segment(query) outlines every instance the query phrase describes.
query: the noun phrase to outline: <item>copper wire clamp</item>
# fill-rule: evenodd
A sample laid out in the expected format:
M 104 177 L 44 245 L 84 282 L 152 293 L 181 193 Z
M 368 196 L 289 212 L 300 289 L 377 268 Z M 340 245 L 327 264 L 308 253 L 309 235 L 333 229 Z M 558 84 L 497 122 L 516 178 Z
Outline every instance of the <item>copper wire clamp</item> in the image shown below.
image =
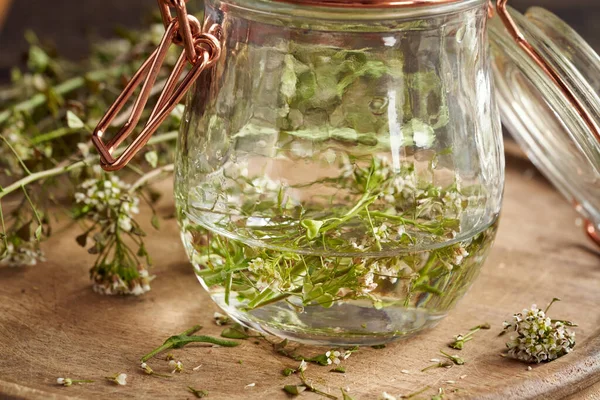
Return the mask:
M 100 153 L 102 169 L 109 171 L 119 170 L 124 167 L 146 143 L 179 102 L 203 70 L 213 65 L 220 56 L 221 46 L 217 38 L 211 34 L 202 32 L 200 22 L 193 16 L 187 14 L 185 0 L 157 0 L 165 27 L 165 32 L 159 46 L 142 65 L 101 120 L 92 135 L 92 141 Z M 141 132 L 119 157 L 112 156 L 116 149 L 133 131 L 139 122 L 168 51 L 172 44 L 182 44 L 184 49 L 167 80 L 160 96 Z M 112 139 L 105 143 L 102 138 L 108 128 L 141 83 L 141 90 L 135 101 L 128 120 Z M 188 62 L 193 66 L 182 80 L 181 76 Z M 171 16 L 171 8 L 175 8 L 176 16 Z

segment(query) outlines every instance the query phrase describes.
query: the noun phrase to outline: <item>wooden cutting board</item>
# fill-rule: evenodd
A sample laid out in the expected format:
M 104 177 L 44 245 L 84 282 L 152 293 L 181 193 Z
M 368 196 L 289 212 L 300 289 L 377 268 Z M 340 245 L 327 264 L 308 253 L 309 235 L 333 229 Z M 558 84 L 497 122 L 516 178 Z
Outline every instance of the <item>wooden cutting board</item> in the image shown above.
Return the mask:
M 409 394 L 428 385 L 432 388 L 418 397 L 428 399 L 442 386 L 448 399 L 521 399 L 598 398 L 600 375 L 600 254 L 576 224 L 577 216 L 570 206 L 535 170 L 522 156 L 511 150 L 508 159 L 505 202 L 497 242 L 476 283 L 454 312 L 436 328 L 417 337 L 390 345 L 383 349 L 363 348 L 344 362 L 348 373 L 342 374 L 329 372 L 330 368 L 310 365 L 305 375 L 321 390 L 340 397 L 340 386 L 357 399 L 375 399 L 384 391 L 396 396 Z M 74 243 L 76 227 L 66 227 L 44 245 L 49 261 L 34 267 L 0 270 L 0 398 L 55 399 L 78 398 L 94 399 L 117 398 L 193 398 L 186 390 L 187 385 L 208 390 L 210 399 L 285 399 L 283 385 L 299 383 L 296 376 L 284 377 L 280 372 L 286 367 L 297 367 L 297 362 L 275 354 L 266 342 L 245 341 L 237 348 L 218 348 L 196 345 L 173 351 L 175 357 L 184 363 L 185 371 L 167 380 L 145 375 L 139 370 L 138 358 L 168 338 L 196 324 L 204 325 L 203 333 L 217 335 L 222 330 L 212 322 L 212 313 L 217 310 L 196 279 L 181 246 L 175 220 L 164 221 L 162 230 L 148 236 L 149 246 L 155 258 L 157 278 L 150 293 L 141 297 L 103 297 L 92 292 L 87 274 L 93 259 Z M 497 336 L 505 319 L 533 303 L 543 306 L 555 296 L 564 300 L 553 307 L 551 315 L 579 322 L 575 352 L 553 362 L 534 366 L 530 371 L 525 364 L 500 357 L 506 339 Z M 446 345 L 453 336 L 483 322 L 492 323 L 492 330 L 479 332 L 460 354 L 466 361 L 466 365 L 420 372 Z M 56 384 L 56 377 L 94 379 L 96 383 L 65 388 Z M 119 372 L 127 373 L 129 377 L 127 386 L 115 386 L 102 378 Z M 168 373 L 167 363 L 162 357 L 149 362 L 155 370 Z M 173 212 L 172 199 L 167 195 L 160 211 L 166 215 Z M 326 349 L 302 348 L 302 354 L 322 352 Z M 318 398 L 315 394 L 302 393 L 301 398 Z

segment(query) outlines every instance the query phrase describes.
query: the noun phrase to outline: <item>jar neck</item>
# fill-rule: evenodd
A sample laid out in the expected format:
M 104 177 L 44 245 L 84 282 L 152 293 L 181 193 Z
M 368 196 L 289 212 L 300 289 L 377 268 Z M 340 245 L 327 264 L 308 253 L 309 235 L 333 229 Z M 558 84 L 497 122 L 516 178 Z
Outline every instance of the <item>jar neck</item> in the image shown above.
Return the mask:
M 477 7 L 487 7 L 488 0 L 429 0 L 425 3 L 420 2 L 413 5 L 409 5 L 410 0 L 395 1 L 392 5 L 389 0 L 363 0 L 364 7 L 356 7 L 356 1 L 332 0 L 206 0 L 207 7 L 229 13 L 239 14 L 248 18 L 262 20 L 267 23 L 287 22 L 306 23 L 310 26 L 312 22 L 321 21 L 333 24 L 369 24 L 415 20 L 421 18 L 433 18 L 450 14 L 460 13 Z

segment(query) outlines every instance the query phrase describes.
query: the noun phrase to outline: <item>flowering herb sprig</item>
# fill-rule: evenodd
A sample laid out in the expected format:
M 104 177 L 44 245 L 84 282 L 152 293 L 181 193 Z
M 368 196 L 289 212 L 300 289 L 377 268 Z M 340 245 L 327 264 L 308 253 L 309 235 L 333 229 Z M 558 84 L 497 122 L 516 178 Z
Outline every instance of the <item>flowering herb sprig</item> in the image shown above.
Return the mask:
M 473 339 L 473 335 L 480 330 L 489 330 L 491 327 L 489 323 L 485 323 L 472 328 L 471 328 L 467 334 L 463 335 L 460 334 L 455 336 L 453 342 L 449 343 L 449 347 L 454 349 L 461 350 L 464 348 L 465 343 Z
M 151 202 L 153 194 L 146 189 L 151 180 L 172 169 L 168 164 L 174 153 L 174 146 L 182 110 L 180 105 L 166 123 L 163 130 L 152 138 L 146 154 L 133 160 L 130 171 L 141 174 L 129 196 L 117 205 L 112 203 L 113 212 L 92 211 L 80 213 L 86 200 L 81 194 L 86 195 L 93 185 L 91 179 L 104 183 L 110 179 L 95 173 L 90 166 L 99 164 L 99 157 L 91 152 L 90 129 L 114 99 L 114 93 L 121 91 L 125 79 L 139 67 L 139 62 L 151 53 L 158 40 L 155 28 L 150 32 L 122 32 L 122 38 L 94 43 L 89 59 L 77 64 L 56 57 L 53 50 L 46 47 L 29 31 L 26 36 L 30 46 L 26 71 L 12 70 L 12 86 L 0 89 L 0 189 L 0 266 L 31 266 L 46 259 L 40 245 L 52 233 L 50 215 L 61 215 L 55 211 L 65 206 L 68 210 L 76 209 L 72 218 L 92 221 L 96 228 L 84 227 L 84 234 L 78 237 L 78 242 L 84 243 L 88 233 L 98 245 L 91 251 L 100 257 L 93 267 L 90 274 L 96 290 L 103 293 L 141 294 L 149 289 L 148 264 L 143 250 L 139 251 L 144 262 L 132 261 L 136 258 L 126 249 L 131 244 L 114 237 L 124 232 L 139 233 L 135 215 L 138 197 Z M 165 64 L 173 65 L 177 56 L 170 53 Z M 160 72 L 159 85 L 167 75 L 167 70 Z M 138 250 L 144 238 L 137 234 Z M 120 183 L 124 182 L 127 172 L 118 177 Z M 119 124 L 125 122 L 121 116 L 114 123 Z M 121 231 L 106 229 L 111 226 L 118 227 Z M 95 207 L 103 202 L 99 197 Z M 88 218 L 101 218 L 94 222 Z M 76 199 L 72 193 L 80 193 Z M 109 242 L 115 243 L 111 248 Z
M 508 351 L 508 356 L 529 363 L 540 363 L 554 360 L 571 352 L 575 345 L 575 333 L 566 327 L 578 326 L 570 321 L 552 319 L 546 315 L 551 306 L 560 299 L 554 298 L 542 312 L 535 304 L 529 309 L 525 309 L 520 313 L 514 314 L 512 323 L 504 322 L 504 332 L 509 334 L 509 340 L 506 344 Z

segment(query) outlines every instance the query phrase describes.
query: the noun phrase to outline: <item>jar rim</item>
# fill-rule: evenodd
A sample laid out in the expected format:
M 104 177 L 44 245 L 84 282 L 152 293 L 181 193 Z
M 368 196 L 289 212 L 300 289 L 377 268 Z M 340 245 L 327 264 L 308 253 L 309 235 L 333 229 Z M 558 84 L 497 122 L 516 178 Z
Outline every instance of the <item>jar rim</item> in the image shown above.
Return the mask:
M 295 4 L 307 6 L 335 7 L 348 8 L 390 8 L 413 7 L 438 6 L 444 4 L 460 2 L 464 0 L 275 0 L 275 1 Z
M 256 13 L 295 18 L 307 18 L 313 20 L 329 20 L 378 21 L 400 19 L 421 18 L 461 12 L 468 9 L 488 4 L 489 0 L 340 0 L 209 0 L 204 3 L 231 11 L 235 10 L 246 13 Z

